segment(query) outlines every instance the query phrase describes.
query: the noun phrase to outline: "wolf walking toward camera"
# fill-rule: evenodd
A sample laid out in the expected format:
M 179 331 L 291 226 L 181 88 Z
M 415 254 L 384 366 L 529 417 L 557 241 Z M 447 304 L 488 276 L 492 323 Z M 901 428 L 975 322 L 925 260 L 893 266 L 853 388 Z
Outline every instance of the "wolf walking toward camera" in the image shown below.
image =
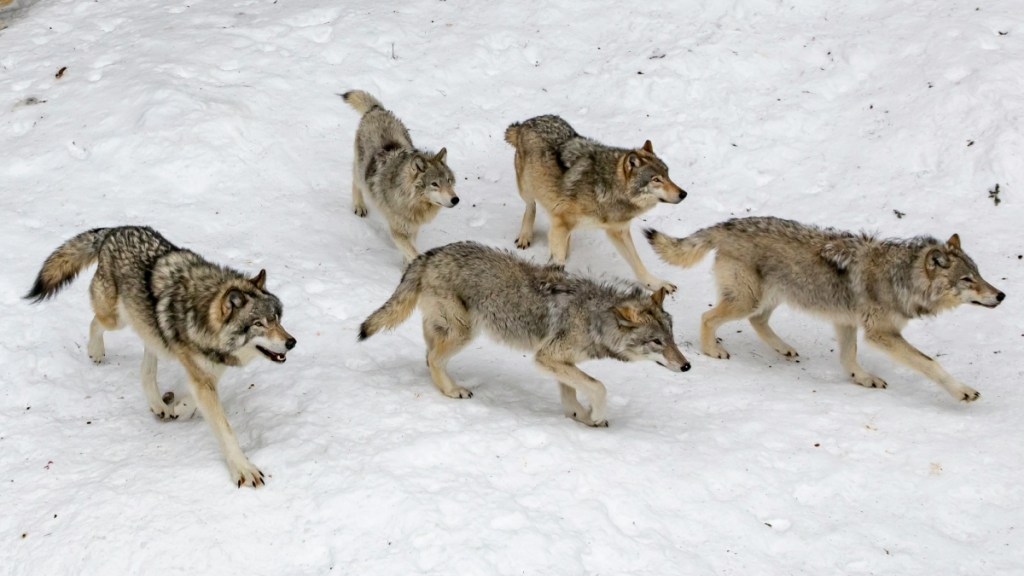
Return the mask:
M 757 334 L 775 350 L 787 357 L 796 357 L 798 353 L 772 330 L 768 323 L 773 310 L 781 303 L 787 303 L 832 320 L 837 334 L 841 365 L 856 383 L 868 387 L 886 388 L 886 382 L 862 369 L 856 358 L 858 328 L 863 329 L 866 340 L 902 363 L 926 375 L 957 399 L 968 402 L 978 399 L 980 393 L 951 376 L 935 361 L 908 343 L 900 333 L 909 320 L 969 303 L 994 309 L 1006 295 L 983 280 L 974 261 L 963 251 L 957 234 L 944 243 L 928 236 L 901 240 L 884 240 L 868 235 L 815 227 L 773 217 L 736 218 L 704 229 L 684 238 L 673 238 L 651 229 L 644 231 L 654 249 L 664 261 L 684 267 L 694 266 L 711 250 L 717 251 L 713 270 L 718 284 L 719 303 L 702 316 L 701 341 L 703 353 L 716 358 L 729 358 L 728 352 L 717 342 L 716 331 L 724 322 L 748 317 Z
M 434 383 L 441 392 L 452 398 L 470 398 L 472 393 L 454 382 L 445 369 L 450 358 L 469 343 L 481 329 L 502 344 L 534 352 L 535 365 L 558 380 L 565 415 L 589 426 L 607 426 L 605 386 L 575 366 L 587 359 L 612 358 L 623 361 L 652 360 L 674 372 L 687 371 L 691 367 L 674 342 L 671 317 L 662 307 L 664 290 L 651 295 L 636 287 L 623 288 L 568 274 L 559 265 L 538 266 L 509 253 L 470 242 L 460 242 L 429 250 L 411 263 L 392 297 L 362 323 L 359 340 L 365 340 L 379 331 L 402 324 L 419 304 L 423 318 L 423 332 L 427 347 L 427 364 Z M 591 406 L 585 409 L 576 398 L 582 392 Z
M 282 306 L 279 299 L 265 289 L 266 273 L 262 270 L 253 278 L 207 261 L 193 252 L 178 248 L 148 226 L 91 229 L 67 241 L 47 258 L 27 298 L 39 302 L 55 295 L 91 263 L 99 262 L 90 286 L 91 303 L 95 314 L 89 330 L 88 355 L 97 364 L 105 358 L 103 333 L 130 324 L 145 345 L 141 370 L 142 387 L 151 411 L 163 420 L 192 416 L 197 407 L 217 438 L 234 482 L 255 487 L 264 484 L 263 473 L 246 458 L 228 422 L 218 395 L 217 384 L 226 366 L 242 366 L 260 355 L 280 364 L 297 342 L 281 325 Z M 191 397 L 175 402 L 171 391 L 162 397 L 157 382 L 157 354 L 174 356 L 186 370 Z
M 515 148 L 515 166 L 518 190 L 526 205 L 516 246 L 521 249 L 528 248 L 532 241 L 537 201 L 543 206 L 550 218 L 549 247 L 552 260 L 558 264 L 565 264 L 568 255 L 571 231 L 578 226 L 598 227 L 604 230 L 617 250 L 629 264 L 637 278 L 650 289 L 674 291 L 675 286 L 650 274 L 637 253 L 630 231 L 630 220 L 654 207 L 659 202 L 680 203 L 687 194 L 669 179 L 667 166 L 654 152 L 649 140 L 639 149 L 613 148 L 581 136 L 563 119 L 554 115 L 545 115 L 510 125 L 505 132 L 505 140 Z
M 362 115 L 356 134 L 352 178 L 353 210 L 359 217 L 368 215 L 364 194 L 380 209 L 388 223 L 391 237 L 404 256 L 406 262 L 410 262 L 419 254 L 415 242 L 420 226 L 431 221 L 442 207 L 453 207 L 460 202 L 454 190 L 454 174 L 447 165 L 445 147 L 435 154 L 415 148 L 404 124 L 369 93 L 357 90 L 344 93 L 341 97 Z

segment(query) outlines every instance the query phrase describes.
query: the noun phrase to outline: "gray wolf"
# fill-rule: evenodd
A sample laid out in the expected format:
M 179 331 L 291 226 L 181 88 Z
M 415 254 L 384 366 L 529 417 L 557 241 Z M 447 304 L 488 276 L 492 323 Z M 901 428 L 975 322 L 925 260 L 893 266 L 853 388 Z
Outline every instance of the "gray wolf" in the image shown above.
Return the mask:
M 725 322 L 747 317 L 758 336 L 781 354 L 794 359 L 798 353 L 772 330 L 768 323 L 773 310 L 785 302 L 833 321 L 838 340 L 841 365 L 857 384 L 868 387 L 885 388 L 887 382 L 865 371 L 857 361 L 857 330 L 862 328 L 866 341 L 938 383 L 956 399 L 969 402 L 978 398 L 980 393 L 951 376 L 935 361 L 908 343 L 900 333 L 910 319 L 932 315 L 965 303 L 995 308 L 1006 296 L 983 279 L 974 261 L 962 250 L 959 236 L 955 234 L 944 243 L 933 238 L 886 239 L 811 226 L 772 217 L 755 217 L 730 220 L 701 230 L 685 238 L 673 238 L 651 229 L 644 232 L 659 256 L 667 262 L 684 267 L 694 266 L 710 250 L 717 251 L 713 268 L 719 291 L 718 305 L 702 315 L 701 342 L 703 353 L 716 358 L 730 357 L 715 337 L 717 328 Z
M 73 237 L 58 248 L 45 261 L 27 298 L 39 302 L 54 296 L 91 263 L 99 263 L 89 289 L 94 316 L 89 330 L 88 355 L 97 364 L 105 358 L 103 332 L 130 325 L 145 343 L 141 371 L 142 387 L 150 408 L 161 420 L 192 416 L 197 408 L 211 427 L 225 457 L 233 482 L 256 487 L 264 483 L 263 473 L 244 455 L 228 422 L 218 396 L 217 383 L 227 366 L 241 366 L 260 356 L 279 364 L 286 360 L 286 354 L 297 342 L 281 325 L 282 303 L 265 288 L 266 274 L 263 269 L 252 279 L 237 271 L 208 262 L 194 252 L 174 246 L 155 230 L 147 227 L 96 228 Z M 161 396 L 157 382 L 157 355 L 175 357 L 186 370 L 191 398 L 173 403 L 173 392 Z
M 453 207 L 460 202 L 454 190 L 454 174 L 446 163 L 446 147 L 435 154 L 415 148 L 404 124 L 369 93 L 356 90 L 342 94 L 342 98 L 362 115 L 356 134 L 353 166 L 352 189 L 354 212 L 362 218 L 368 214 L 364 193 L 380 209 L 389 225 L 391 237 L 408 264 L 419 254 L 414 243 L 421 225 L 431 221 L 442 207 Z
M 587 359 L 612 358 L 622 361 L 652 360 L 673 371 L 687 371 L 691 366 L 673 341 L 671 316 L 662 308 L 665 290 L 649 295 L 639 287 L 624 288 L 568 274 L 558 265 L 541 266 L 525 261 L 508 252 L 469 242 L 459 242 L 430 250 L 410 263 L 392 297 L 362 323 L 358 339 L 365 340 L 379 331 L 402 323 L 418 304 L 422 313 L 428 367 L 435 386 L 444 394 L 453 398 L 470 398 L 472 393 L 454 382 L 445 370 L 449 359 L 472 340 L 481 329 L 502 344 L 533 352 L 536 365 L 558 381 L 565 415 L 589 426 L 607 426 L 606 391 L 604 385 L 575 366 Z M 590 407 L 585 409 L 577 400 L 577 391 L 587 396 Z
M 633 242 L 629 226 L 632 219 L 654 207 L 659 202 L 678 204 L 687 194 L 669 178 L 667 165 L 654 153 L 650 140 L 638 149 L 613 148 L 581 136 L 563 119 L 554 115 L 545 115 L 510 125 L 505 132 L 505 140 L 515 148 L 515 166 L 518 189 L 526 207 L 516 245 L 519 249 L 527 249 L 532 241 L 537 201 L 543 206 L 550 218 L 549 249 L 553 262 L 564 265 L 569 252 L 570 234 L 578 226 L 603 228 L 618 252 L 629 264 L 637 278 L 651 290 L 665 289 L 671 293 L 675 286 L 650 274 L 640 259 Z

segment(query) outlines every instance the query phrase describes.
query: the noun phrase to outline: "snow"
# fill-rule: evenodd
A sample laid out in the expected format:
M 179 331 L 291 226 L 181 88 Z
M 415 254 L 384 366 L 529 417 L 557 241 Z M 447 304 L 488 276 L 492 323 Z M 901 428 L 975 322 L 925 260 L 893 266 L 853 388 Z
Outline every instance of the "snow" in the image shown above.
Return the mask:
M 1024 160 L 1024 18 L 1017 0 L 828 3 L 809 0 L 719 0 L 666 2 L 478 3 L 465 0 L 325 3 L 312 0 L 116 0 L 21 2 L 1 14 L 0 48 L 0 246 L 0 291 L 7 337 L 0 341 L 0 565 L 4 574 L 246 573 L 251 574 L 1024 574 L 1024 442 L 1021 305 Z M 646 245 L 637 246 L 652 272 L 681 286 L 667 304 L 693 371 L 673 375 L 654 364 L 588 363 L 582 367 L 608 386 L 610 429 L 588 429 L 561 416 L 556 387 L 524 355 L 479 339 L 451 362 L 452 376 L 476 393 L 472 400 L 448 400 L 430 385 L 418 320 L 357 344 L 358 325 L 398 284 L 402 260 L 378 214 L 359 220 L 350 211 L 350 166 L 357 115 L 335 95 L 353 87 L 371 91 L 406 121 L 418 145 L 448 149 L 462 204 L 441 214 L 420 234 L 420 249 L 466 238 L 511 249 L 522 215 L 504 126 L 541 113 L 560 113 L 582 133 L 610 144 L 639 146 L 648 138 L 690 196 L 680 206 L 659 206 L 638 221 L 679 236 L 734 215 L 768 214 L 891 236 L 958 234 L 986 278 L 1009 295 L 996 311 L 969 306 L 909 326 L 906 337 L 983 395 L 974 405 L 958 404 L 935 384 L 862 346 L 862 363 L 891 383 L 888 390 L 864 390 L 843 378 L 829 325 L 784 308 L 775 315 L 775 329 L 801 351 L 800 363 L 782 361 L 741 322 L 720 331 L 734 358 L 723 362 L 702 356 L 695 345 L 699 316 L 714 299 L 708 264 L 686 271 L 660 263 Z M 235 489 L 212 434 L 201 419 L 161 423 L 150 414 L 138 385 L 142 346 L 130 331 L 107 334 L 108 362 L 94 367 L 84 351 L 90 318 L 86 274 L 54 301 L 34 307 L 22 300 L 44 258 L 65 239 L 90 227 L 145 223 L 214 261 L 252 272 L 266 267 L 269 286 L 285 304 L 285 326 L 300 342 L 283 366 L 260 363 L 226 372 L 220 393 L 243 448 L 269 478 L 264 489 Z M 603 233 L 576 233 L 569 268 L 599 275 L 630 276 Z M 160 367 L 161 389 L 185 393 L 183 370 L 166 360 Z M 545 216 L 527 258 L 546 260 Z

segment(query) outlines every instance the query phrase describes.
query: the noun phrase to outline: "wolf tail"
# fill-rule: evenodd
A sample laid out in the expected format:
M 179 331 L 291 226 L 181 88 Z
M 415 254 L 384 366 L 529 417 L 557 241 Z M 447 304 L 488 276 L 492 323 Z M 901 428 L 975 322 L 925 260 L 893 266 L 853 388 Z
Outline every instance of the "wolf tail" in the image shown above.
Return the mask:
M 505 141 L 514 147 L 516 147 L 518 142 L 519 132 L 522 123 L 516 122 L 507 127 L 504 137 Z
M 714 227 L 701 230 L 685 238 L 674 238 L 651 228 L 645 229 L 644 233 L 655 252 L 666 262 L 683 267 L 690 267 L 698 263 L 715 245 L 713 234 Z
M 340 95 L 346 103 L 350 105 L 361 114 L 365 114 L 375 108 L 385 109 L 379 100 L 367 92 L 359 90 L 352 90 Z
M 46 259 L 31 290 L 24 298 L 32 300 L 37 303 L 55 296 L 59 291 L 72 282 L 80 271 L 91 264 L 97 259 L 102 243 L 111 229 L 105 228 L 98 228 L 77 235 L 64 243 Z
M 363 341 L 383 329 L 390 329 L 396 327 L 408 318 L 415 308 L 419 297 L 421 280 L 427 265 L 427 261 L 431 254 L 428 252 L 417 257 L 406 269 L 398 286 L 393 294 L 385 304 L 369 316 L 361 325 L 358 340 Z

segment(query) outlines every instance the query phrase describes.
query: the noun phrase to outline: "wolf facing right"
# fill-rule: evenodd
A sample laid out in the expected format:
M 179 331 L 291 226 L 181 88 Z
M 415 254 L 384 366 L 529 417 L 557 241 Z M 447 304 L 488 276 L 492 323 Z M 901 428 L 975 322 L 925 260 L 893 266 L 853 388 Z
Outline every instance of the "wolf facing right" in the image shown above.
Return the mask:
M 454 190 L 455 176 L 446 163 L 447 149 L 443 148 L 435 154 L 418 149 L 414 146 L 406 126 L 373 96 L 365 91 L 353 90 L 341 95 L 344 100 L 362 115 L 355 137 L 352 182 L 353 209 L 356 215 L 363 217 L 369 214 L 364 193 L 383 214 L 388 223 L 390 235 L 408 264 L 419 254 L 415 241 L 420 227 L 434 219 L 441 207 L 455 207 L 460 201 Z
M 974 261 L 964 251 L 956 233 L 945 243 L 930 237 L 891 240 L 813 226 L 774 217 L 735 218 L 703 229 L 683 238 L 673 238 L 650 228 L 644 232 L 656 253 L 666 262 L 687 268 L 696 264 L 711 250 L 717 251 L 713 268 L 720 298 L 716 306 L 702 315 L 701 344 L 704 354 L 723 359 L 730 357 L 716 337 L 717 328 L 727 321 L 747 318 L 760 338 L 785 357 L 797 357 L 797 351 L 778 336 L 768 324 L 772 311 L 783 302 L 832 320 L 837 335 L 841 366 L 857 384 L 874 388 L 887 388 L 887 382 L 863 369 L 857 361 L 857 328 L 864 330 L 865 340 L 889 354 L 892 358 L 932 379 L 958 400 L 971 403 L 981 395 L 948 373 L 939 363 L 908 343 L 900 333 L 909 321 L 968 303 L 994 309 L 1006 296 L 982 278 Z
M 264 474 L 245 456 L 228 422 L 216 388 L 227 366 L 242 366 L 260 356 L 281 364 L 297 341 L 281 326 L 282 303 L 265 288 L 266 273 L 262 270 L 252 279 L 235 270 L 210 263 L 194 252 L 175 246 L 150 227 L 127 226 L 89 230 L 71 238 L 55 250 L 45 261 L 30 292 L 25 296 L 37 303 L 54 296 L 94 261 L 98 264 L 89 289 L 94 316 L 89 329 L 88 356 L 98 364 L 105 358 L 104 332 L 130 325 L 145 344 L 140 377 L 143 390 L 151 411 L 162 420 L 192 417 L 197 408 L 213 431 L 227 463 L 231 477 L 238 487 L 264 485 Z M 171 356 L 178 360 L 187 372 L 190 398 L 175 400 L 172 391 L 161 396 L 157 381 L 157 356 Z
M 456 384 L 447 373 L 447 362 L 482 330 L 499 342 L 517 349 L 533 350 L 535 365 L 558 380 L 564 414 L 588 426 L 607 426 L 606 391 L 604 385 L 575 366 L 587 359 L 610 358 L 622 361 L 651 360 L 674 372 L 686 372 L 691 366 L 674 342 L 671 316 L 663 309 L 664 289 L 651 294 L 636 286 L 625 287 L 600 283 L 568 273 L 560 266 L 532 264 L 510 253 L 471 242 L 458 242 L 427 251 L 407 267 L 397 288 L 389 300 L 362 323 L 358 339 L 365 340 L 381 330 L 401 325 L 419 304 L 423 318 L 423 332 L 427 347 L 427 363 L 433 382 L 442 393 L 453 398 L 471 398 L 472 392 Z M 576 393 L 583 393 L 590 403 L 589 409 L 581 406 Z

